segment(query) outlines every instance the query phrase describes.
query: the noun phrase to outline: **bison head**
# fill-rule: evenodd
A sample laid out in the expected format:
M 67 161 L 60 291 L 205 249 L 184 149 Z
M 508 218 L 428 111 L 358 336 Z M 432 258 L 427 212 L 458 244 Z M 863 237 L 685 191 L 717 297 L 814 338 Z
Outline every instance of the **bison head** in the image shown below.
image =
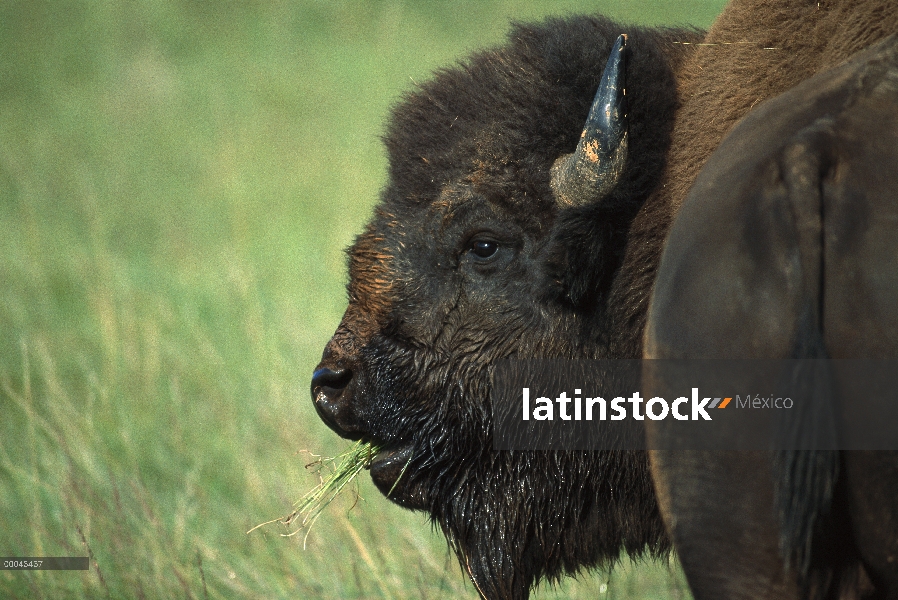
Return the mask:
M 349 305 L 313 376 L 312 395 L 320 417 L 342 437 L 371 440 L 385 448 L 369 466 L 378 489 L 402 506 L 427 511 L 441 527 L 483 597 L 521 599 L 540 576 L 554 577 L 616 558 L 622 552 L 664 551 L 666 544 L 643 454 L 630 452 L 556 453 L 499 452 L 492 449 L 489 369 L 497 360 L 509 357 L 632 358 L 638 356 L 646 291 L 639 287 L 647 269 L 624 269 L 629 249 L 642 248 L 664 211 L 646 206 L 662 170 L 676 101 L 675 69 L 681 47 L 671 42 L 696 38 L 693 31 L 626 29 L 602 19 L 577 18 L 514 28 L 507 46 L 477 55 L 419 87 L 396 108 L 385 140 L 390 160 L 389 181 L 371 222 L 349 250 Z M 622 93 L 625 66 L 624 31 L 630 33 L 626 99 Z M 629 126 L 622 120 L 628 100 Z

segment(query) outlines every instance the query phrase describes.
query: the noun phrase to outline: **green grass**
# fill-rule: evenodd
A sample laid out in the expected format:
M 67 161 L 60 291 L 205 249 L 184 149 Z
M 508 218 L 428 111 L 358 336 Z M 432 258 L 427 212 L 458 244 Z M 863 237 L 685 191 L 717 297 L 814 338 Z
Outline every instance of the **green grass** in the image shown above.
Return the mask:
M 321 481 L 295 503 L 293 512 L 289 515 L 262 523 L 252 528 L 248 534 L 264 526 L 276 523 L 290 526 L 294 530 L 283 535 L 288 537 L 305 532 L 304 545 L 313 525 L 324 511 L 335 499 L 375 458 L 380 448 L 372 443 L 359 440 L 338 457 L 318 457 L 306 466 L 315 469 Z M 404 468 L 396 482 L 402 479 Z
M 318 421 L 308 396 L 309 375 L 345 306 L 343 249 L 362 227 L 384 181 L 385 161 L 378 137 L 389 107 L 407 87 L 469 51 L 500 42 L 510 18 L 527 19 L 573 11 L 599 11 L 633 22 L 709 24 L 723 1 L 661 2 L 382 2 L 10 1 L 0 4 L 0 510 L 0 556 L 92 555 L 90 572 L 0 571 L 0 596 L 15 598 L 107 597 L 118 598 L 474 598 L 475 592 L 425 518 L 387 503 L 363 473 L 356 493 L 343 493 L 322 515 L 302 549 L 303 536 L 283 537 L 277 524 L 246 534 L 257 523 L 286 515 L 318 479 L 304 468 L 312 454 L 337 455 L 348 447 Z M 625 564 L 611 575 L 588 576 L 541 589 L 537 597 L 681 597 L 688 595 L 676 567 Z

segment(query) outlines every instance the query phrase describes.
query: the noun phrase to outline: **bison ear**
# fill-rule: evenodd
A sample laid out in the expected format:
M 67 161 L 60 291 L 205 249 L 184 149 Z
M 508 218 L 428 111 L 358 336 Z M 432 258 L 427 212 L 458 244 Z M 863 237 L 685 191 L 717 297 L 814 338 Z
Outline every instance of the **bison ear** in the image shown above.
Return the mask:
M 622 256 L 621 240 L 615 238 L 615 232 L 622 230 L 620 214 L 600 204 L 591 206 L 577 207 L 562 212 L 554 224 L 546 250 L 543 266 L 545 279 L 541 288 L 547 300 L 561 302 L 579 310 L 592 310 L 599 301 L 608 294 L 614 271 L 619 267 Z
M 556 202 L 562 207 L 586 205 L 600 199 L 614 187 L 623 171 L 627 155 L 627 107 L 625 91 L 627 52 L 627 35 L 621 34 L 614 43 L 577 148 L 572 154 L 564 155 L 557 159 L 551 169 L 551 186 Z

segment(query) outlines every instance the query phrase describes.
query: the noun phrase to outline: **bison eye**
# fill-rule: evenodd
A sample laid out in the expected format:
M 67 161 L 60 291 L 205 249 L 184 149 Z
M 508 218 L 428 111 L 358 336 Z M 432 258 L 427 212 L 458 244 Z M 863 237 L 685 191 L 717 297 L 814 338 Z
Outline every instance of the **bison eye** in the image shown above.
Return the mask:
M 497 242 L 489 240 L 476 240 L 471 243 L 470 251 L 479 259 L 488 259 L 494 256 L 498 250 L 499 246 Z

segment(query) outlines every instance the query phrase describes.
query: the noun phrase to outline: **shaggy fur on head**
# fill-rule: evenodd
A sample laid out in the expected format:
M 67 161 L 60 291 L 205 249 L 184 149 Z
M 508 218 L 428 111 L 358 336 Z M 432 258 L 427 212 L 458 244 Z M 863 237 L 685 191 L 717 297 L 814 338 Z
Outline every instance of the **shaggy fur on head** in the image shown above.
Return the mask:
M 331 425 L 345 436 L 370 438 L 413 460 L 393 490 L 399 469 L 387 459 L 371 466 L 372 478 L 396 503 L 428 511 L 445 533 L 481 594 L 489 598 L 524 598 L 539 577 L 556 578 L 584 567 L 612 563 L 621 552 L 662 554 L 669 547 L 643 453 L 500 453 L 492 450 L 489 395 L 490 365 L 505 357 L 641 358 L 646 315 L 660 256 L 672 219 L 702 166 L 730 128 L 756 104 L 829 67 L 898 27 L 898 3 L 872 0 L 734 0 L 705 39 L 699 31 L 625 27 L 600 18 L 581 17 L 513 27 L 506 46 L 477 54 L 415 89 L 396 107 L 385 140 L 389 155 L 389 180 L 371 223 L 350 250 L 349 307 L 319 366 L 341 374 L 341 388 L 331 398 Z M 621 33 L 629 34 L 629 158 L 621 179 L 608 196 L 588 206 L 560 209 L 550 191 L 550 167 L 559 156 L 574 151 L 613 41 Z M 807 504 L 785 518 L 802 536 L 827 507 Z M 485 248 L 496 250 L 485 259 L 477 254 Z M 829 495 L 821 493 L 815 504 L 826 504 Z
M 698 41 L 700 32 L 622 26 L 600 18 L 581 17 L 513 27 L 506 46 L 477 54 L 415 89 L 396 108 L 386 136 L 390 179 L 372 221 L 350 250 L 350 306 L 322 361 L 322 367 L 352 372 L 353 381 L 342 393 L 338 425 L 414 458 L 390 497 L 400 504 L 428 511 L 443 531 L 480 592 L 488 598 L 523 598 L 540 577 L 556 578 L 589 566 L 613 564 L 622 551 L 634 556 L 666 553 L 669 545 L 654 499 L 645 453 L 621 451 L 586 453 L 507 453 L 491 449 L 490 366 L 504 357 L 638 357 L 641 333 L 635 320 L 619 320 L 608 304 L 627 245 L 648 242 L 630 231 L 633 219 L 660 179 L 678 104 L 674 72 L 691 48 L 678 42 Z M 629 35 L 629 158 L 619 185 L 597 204 L 560 210 L 549 186 L 552 162 L 575 149 L 613 42 L 621 32 Z M 396 471 L 374 465 L 371 475 L 385 493 L 391 490 Z M 496 242 L 498 249 L 490 259 L 478 259 L 471 244 L 480 238 Z

